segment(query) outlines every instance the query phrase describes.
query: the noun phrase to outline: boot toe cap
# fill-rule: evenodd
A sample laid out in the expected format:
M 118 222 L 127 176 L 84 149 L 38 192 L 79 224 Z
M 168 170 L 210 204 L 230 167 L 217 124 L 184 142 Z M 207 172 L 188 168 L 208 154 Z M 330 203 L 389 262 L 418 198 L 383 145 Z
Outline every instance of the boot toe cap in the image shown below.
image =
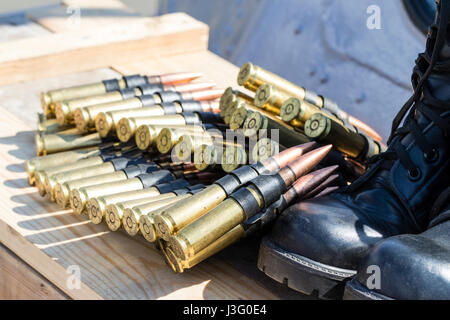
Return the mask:
M 362 213 L 344 204 L 345 196 L 338 194 L 314 200 L 305 201 L 294 205 L 287 209 L 280 217 L 274 227 L 269 238 L 279 246 L 288 251 L 324 264 L 350 270 L 356 270 L 359 262 L 369 249 L 369 247 L 383 238 L 382 234 L 374 228 Z

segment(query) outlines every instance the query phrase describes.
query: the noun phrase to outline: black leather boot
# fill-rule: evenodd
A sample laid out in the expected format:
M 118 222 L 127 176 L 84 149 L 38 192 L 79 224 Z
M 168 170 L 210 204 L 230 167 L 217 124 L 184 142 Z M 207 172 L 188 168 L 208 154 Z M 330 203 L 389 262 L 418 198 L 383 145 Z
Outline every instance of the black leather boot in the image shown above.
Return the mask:
M 376 243 L 389 237 L 404 234 L 418 234 L 426 229 L 430 221 L 428 213 L 437 196 L 448 183 L 450 176 L 449 156 L 450 82 L 450 34 L 449 30 L 450 0 L 441 0 L 438 4 L 436 23 L 430 29 L 425 53 L 418 55 L 412 78 L 414 94 L 401 110 L 394 120 L 388 151 L 372 159 L 367 172 L 347 189 L 333 195 L 293 205 L 282 214 L 271 233 L 262 241 L 258 265 L 261 270 L 274 279 L 285 283 L 293 289 L 306 294 L 316 293 L 321 298 L 342 298 L 345 281 L 354 276 L 361 261 Z M 407 113 L 403 126 L 398 128 Z
M 440 215 L 432 221 L 429 229 L 420 235 L 402 235 L 390 238 L 379 243 L 373 248 L 367 258 L 365 258 L 359 269 L 356 277 L 351 281 L 347 283 L 344 298 L 350 300 L 387 300 L 391 299 L 408 300 L 450 300 L 450 188 L 443 194 L 447 202 Z

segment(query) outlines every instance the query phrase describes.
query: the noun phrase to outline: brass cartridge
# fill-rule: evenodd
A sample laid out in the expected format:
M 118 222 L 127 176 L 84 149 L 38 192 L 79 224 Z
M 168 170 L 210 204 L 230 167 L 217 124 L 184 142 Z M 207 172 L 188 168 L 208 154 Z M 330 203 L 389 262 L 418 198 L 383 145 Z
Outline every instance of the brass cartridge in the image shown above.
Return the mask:
M 243 65 L 238 75 L 238 84 L 254 92 L 256 92 L 259 87 L 265 84 L 269 84 L 274 86 L 284 91 L 289 92 L 295 92 L 302 88 L 300 88 L 296 85 L 264 69 L 249 62 Z M 290 95 L 295 97 L 295 94 Z
M 181 140 L 186 134 L 190 135 L 194 134 L 200 136 L 204 131 L 203 129 L 196 131 L 186 130 L 180 127 L 181 128 L 172 129 L 166 128 L 161 131 L 157 137 L 156 142 L 157 150 L 162 154 L 166 154 L 170 152 Z M 196 128 L 201 128 L 200 126 L 196 126 Z
M 60 165 L 73 163 L 86 158 L 102 154 L 99 147 L 91 147 L 89 148 L 85 148 L 69 151 L 59 153 L 45 156 L 33 158 L 24 162 L 25 169 L 27 173 L 30 185 L 34 184 L 35 175 L 37 171 L 43 170 L 49 168 Z
M 127 109 L 142 108 L 142 102 L 138 97 L 124 100 L 106 103 L 95 105 L 90 106 L 76 109 L 73 115 L 75 124 L 78 129 L 82 132 L 84 132 L 91 128 L 95 126 L 95 119 L 99 113 Z
M 309 137 L 314 140 L 333 144 L 335 148 L 354 159 L 365 159 L 369 156 L 377 154 L 381 151 L 380 146 L 376 143 L 372 143 L 372 148 L 368 147 L 369 140 L 362 135 L 352 131 L 333 120 L 319 113 L 315 113 L 305 122 L 305 134 Z
M 169 126 L 176 125 L 197 125 L 201 123 L 200 117 L 196 114 L 189 114 L 187 117 L 187 114 L 177 114 L 175 115 L 170 115 L 150 117 L 123 118 L 117 123 L 116 132 L 118 137 L 120 141 L 125 142 L 129 141 L 134 135 L 138 127 L 144 125 L 165 125 Z
M 263 84 L 265 85 L 260 86 L 256 92 L 254 104 L 258 107 L 263 109 L 269 112 L 279 116 L 281 107 L 285 101 L 289 99 L 292 95 L 288 93 L 283 92 L 275 87 L 267 84 Z
M 100 95 L 92 96 L 70 100 L 57 102 L 55 104 L 56 119 L 61 125 L 66 124 L 72 124 L 74 121 L 74 113 L 76 109 L 101 104 L 120 101 L 142 96 L 143 95 L 148 95 L 156 93 L 160 91 L 174 91 L 182 93 L 182 97 L 190 98 L 196 95 L 194 92 L 210 89 L 216 85 L 212 82 L 205 82 L 203 83 L 191 83 L 183 85 L 159 85 L 149 84 L 134 88 L 129 88 L 119 91 L 113 91 Z
M 81 169 L 101 164 L 105 161 L 99 156 L 87 158 L 70 164 L 66 164 L 49 168 L 36 172 L 35 176 L 36 182 L 36 186 L 40 195 L 43 196 L 47 193 L 45 186 L 46 184 L 47 177 L 56 174 L 68 171 Z
M 134 75 L 126 76 L 120 79 L 114 79 L 106 80 L 101 82 L 71 87 L 49 91 L 45 93 L 41 93 L 41 102 L 45 115 L 54 113 L 54 103 L 56 102 L 75 99 L 84 97 L 100 95 L 114 91 L 141 86 L 148 84 L 180 84 L 189 82 L 203 75 L 199 73 L 185 73 L 176 73 L 152 76 L 148 76 Z
M 211 145 L 218 143 L 222 144 L 224 139 L 223 135 L 213 132 L 206 132 L 203 134 L 196 134 L 198 133 L 190 134 L 185 134 L 180 137 L 179 142 L 174 146 L 173 153 L 177 160 L 184 162 L 192 162 L 192 155 L 197 148 L 204 144 Z
M 54 193 L 56 202 L 61 208 L 65 208 L 70 205 L 70 192 L 75 189 L 102 184 L 109 183 L 126 180 L 128 177 L 124 171 L 120 170 L 119 171 L 91 177 L 76 180 L 68 181 L 64 183 L 57 183 L 54 189 Z
M 221 163 L 223 171 L 227 173 L 230 173 L 240 167 L 248 163 L 248 156 L 246 151 L 244 147 L 240 146 L 236 146 L 232 147 L 225 147 L 222 157 L 222 163 Z
M 99 145 L 103 142 L 99 134 L 95 133 L 86 135 L 74 134 L 63 134 L 59 133 L 57 134 L 51 134 L 37 135 L 35 136 L 36 152 L 38 156 L 42 155 L 46 155 L 54 153 L 66 151 Z
M 101 223 L 104 211 L 107 204 L 106 202 L 99 201 L 95 201 L 96 207 L 91 208 L 89 200 L 94 198 L 98 198 L 116 194 L 121 194 L 116 197 L 128 197 L 128 194 L 122 195 L 123 193 L 137 191 L 145 189 L 150 197 L 156 189 L 159 194 L 159 189 L 153 186 L 153 185 L 158 184 L 166 183 L 174 180 L 173 174 L 166 170 L 162 170 L 149 174 L 141 175 L 137 177 L 121 181 L 110 183 L 91 186 L 72 190 L 70 197 L 70 204 L 75 213 L 80 214 L 86 209 L 92 221 L 97 224 Z M 145 178 L 150 176 L 154 177 L 152 185 L 151 187 L 146 188 L 145 183 Z M 146 194 L 145 190 L 142 194 Z M 124 198 L 126 201 L 128 198 Z
M 219 104 L 220 114 L 222 118 L 224 118 L 228 108 L 234 103 L 239 101 L 247 103 L 253 103 L 254 98 L 251 97 L 246 94 L 239 91 L 234 91 L 230 86 L 225 92 L 221 98 Z
M 154 226 L 150 226 L 150 221 L 153 221 L 153 216 L 158 213 L 160 209 L 169 207 L 175 203 L 181 200 L 188 198 L 193 195 L 189 194 L 179 195 L 181 196 L 172 197 L 167 199 L 141 204 L 133 207 L 129 207 L 124 209 L 123 218 L 122 220 L 124 227 L 130 235 L 136 235 L 139 229 L 139 222 L 141 217 L 146 216 L 148 217 L 145 220 L 146 225 L 144 228 L 144 233 L 141 232 L 145 239 L 150 242 L 154 242 L 153 238 L 158 238 Z
M 196 125 L 169 125 L 171 126 L 163 125 L 142 125 L 137 128 L 135 135 L 135 140 L 137 147 L 141 150 L 148 150 L 151 146 L 156 147 L 157 138 L 161 131 L 166 128 L 175 130 L 180 129 L 185 130 L 191 132 L 204 132 L 204 127 Z
M 207 247 L 187 260 L 182 260 L 177 257 L 169 245 L 162 249 L 165 251 L 165 255 L 168 260 L 169 265 L 172 267 L 173 271 L 179 273 L 183 273 L 185 269 L 190 269 L 212 256 L 233 244 L 243 237 L 244 237 L 245 233 L 244 228 L 240 225 L 238 225 Z
M 60 125 L 56 119 L 49 119 L 44 115 L 42 113 L 38 113 L 38 120 L 37 129 L 39 133 L 44 134 L 59 133 L 57 132 L 63 131 L 69 129 L 69 127 L 67 126 L 60 126 Z
M 127 233 L 133 236 L 137 235 L 138 225 L 137 226 L 138 221 L 132 216 L 124 216 L 125 210 L 126 209 L 149 203 L 165 200 L 168 200 L 176 197 L 175 193 L 171 192 L 155 196 L 138 199 L 123 201 L 117 203 L 111 203 L 106 206 L 104 214 L 107 223 L 109 228 L 113 231 L 117 231 L 122 225 L 127 232 Z M 106 202 L 112 202 L 107 199 Z M 116 202 L 116 200 L 112 201 Z
M 191 198 L 180 202 L 169 209 L 162 212 L 157 217 L 158 232 L 164 240 L 168 240 L 171 234 L 175 233 L 199 218 L 222 202 L 227 198 L 227 192 L 219 183 L 214 183 L 195 195 Z M 315 144 L 310 143 L 289 149 L 267 160 L 262 163 L 263 171 L 271 172 L 277 170 L 293 160 L 314 148 Z M 246 175 L 246 178 L 236 178 L 237 171 L 230 175 L 223 177 L 223 181 L 229 178 L 233 177 L 238 180 L 243 185 L 249 181 L 250 175 Z M 256 171 L 250 171 L 249 167 L 244 168 L 240 168 L 239 171 L 252 172 L 256 177 L 259 173 Z M 234 191 L 235 189 L 230 190 Z
M 183 260 L 187 260 L 207 247 L 225 234 L 263 209 L 279 199 L 292 185 L 298 179 L 313 169 L 326 155 L 330 151 L 332 146 L 329 145 L 310 152 L 288 164 L 288 166 L 284 167 L 275 175 L 261 175 L 251 181 L 251 183 L 246 187 L 239 189 L 224 201 L 214 208 L 169 238 L 169 243 L 177 257 Z
M 279 143 L 271 139 L 267 138 L 265 138 L 258 140 L 258 141 L 253 148 L 252 153 L 252 161 L 256 162 L 257 161 L 264 161 L 269 158 L 279 153 L 282 148 Z

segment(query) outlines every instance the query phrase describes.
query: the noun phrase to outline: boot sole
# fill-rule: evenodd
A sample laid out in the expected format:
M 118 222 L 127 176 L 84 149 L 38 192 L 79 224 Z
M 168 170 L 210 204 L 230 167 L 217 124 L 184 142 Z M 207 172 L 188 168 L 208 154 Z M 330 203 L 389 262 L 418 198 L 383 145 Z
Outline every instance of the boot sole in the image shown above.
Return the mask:
M 383 295 L 375 292 L 367 288 L 357 281 L 358 280 L 353 279 L 346 284 L 343 300 L 348 300 L 394 300 L 393 299 Z
M 261 242 L 258 259 L 258 268 L 268 276 L 278 282 L 283 284 L 296 291 L 323 299 L 342 299 L 345 287 L 345 282 L 355 275 L 356 271 L 338 268 L 326 265 L 287 251 L 279 247 L 271 241 L 265 238 Z

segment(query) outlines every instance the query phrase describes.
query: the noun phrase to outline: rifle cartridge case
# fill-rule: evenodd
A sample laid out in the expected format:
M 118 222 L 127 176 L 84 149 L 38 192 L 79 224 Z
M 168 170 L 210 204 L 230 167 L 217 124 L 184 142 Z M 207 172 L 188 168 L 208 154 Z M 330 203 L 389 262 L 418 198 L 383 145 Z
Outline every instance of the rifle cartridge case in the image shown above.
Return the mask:
M 159 134 L 156 141 L 157 150 L 162 154 L 166 154 L 170 152 L 174 147 L 174 146 L 178 144 L 183 136 L 187 134 L 200 134 L 205 131 L 202 129 L 196 132 L 182 128 L 170 129 L 172 128 L 164 128 Z M 199 125 L 195 128 L 201 128 Z
M 191 132 L 201 132 L 205 130 L 202 126 L 194 125 L 169 125 L 171 126 L 163 125 L 143 125 L 136 128 L 135 139 L 137 147 L 141 150 L 147 150 L 151 147 L 156 146 L 157 138 L 161 131 L 166 128 L 173 129 L 180 129 Z
M 54 114 L 54 103 L 60 101 L 73 99 L 77 98 L 103 94 L 107 92 L 107 88 L 103 82 L 100 83 L 83 85 L 67 88 L 49 91 L 45 93 L 41 93 L 41 101 L 43 109 L 43 112 L 45 115 Z M 119 89 L 124 89 L 126 85 L 125 81 L 121 79 L 117 82 Z
M 130 196 L 130 192 L 134 198 L 136 191 L 143 191 L 138 194 L 151 196 L 154 194 L 155 188 L 159 194 L 160 192 L 157 185 L 169 182 L 179 182 L 180 184 L 184 181 L 180 180 L 175 181 L 173 174 L 165 170 L 161 170 L 150 174 L 145 174 L 125 180 L 112 183 L 91 186 L 73 190 L 70 197 L 71 206 L 75 213 L 81 214 L 85 208 L 87 210 L 91 221 L 97 224 L 101 223 L 106 205 L 108 204 L 102 197 L 117 194 L 115 198 L 118 201 L 133 199 Z M 151 185 L 147 185 L 146 178 L 151 176 Z M 95 206 L 91 208 L 91 204 L 95 204 Z M 90 201 L 95 198 L 97 200 Z
M 260 172 L 249 166 L 239 169 L 235 172 L 223 178 L 222 182 L 232 177 L 239 182 L 236 188 L 227 191 L 217 182 L 209 186 L 189 199 L 180 202 L 167 210 L 162 211 L 156 218 L 156 224 L 158 228 L 158 232 L 164 240 L 168 240 L 172 234 L 176 233 L 202 216 L 227 198 L 227 194 L 232 192 L 241 185 L 247 183 L 254 177 L 258 176 Z M 314 142 L 303 145 L 286 150 L 262 163 L 262 171 L 272 172 L 277 170 L 307 152 L 311 150 L 316 146 Z
M 212 145 L 202 144 L 194 150 L 194 162 L 195 168 L 201 172 L 210 169 L 215 169 L 220 162 L 219 157 L 219 153 L 221 160 L 222 153 L 218 151 L 219 147 L 218 146 Z
M 69 164 L 65 164 L 57 166 L 36 172 L 35 176 L 36 182 L 36 186 L 40 195 L 43 196 L 47 193 L 46 187 L 46 183 L 47 177 L 60 173 L 68 171 L 80 169 L 89 167 L 101 164 L 105 161 L 99 156 L 94 156 L 96 157 L 92 157 L 85 159 L 83 159 L 77 162 Z
M 64 183 L 57 183 L 54 189 L 54 191 L 56 202 L 60 207 L 64 209 L 70 205 L 70 193 L 72 190 L 90 186 L 121 181 L 125 180 L 129 177 L 121 170 L 115 172 L 76 180 L 68 181 Z
M 125 209 L 131 208 L 148 203 L 169 199 L 176 197 L 176 193 L 167 193 L 156 196 L 143 198 L 115 203 L 111 203 L 106 206 L 104 216 L 109 228 L 113 231 L 117 231 L 122 225 L 127 233 L 133 236 L 137 235 L 138 227 L 138 220 L 134 217 L 128 216 L 124 217 Z
M 139 108 L 142 107 L 142 102 L 138 97 L 124 100 L 100 104 L 76 109 L 74 112 L 74 118 L 75 124 L 78 129 L 83 132 L 95 126 L 95 119 L 100 112 L 106 112 L 119 110 Z M 161 102 L 160 100 L 156 102 Z
M 271 139 L 267 138 L 263 138 L 258 141 L 255 145 L 252 151 L 252 161 L 264 161 L 273 156 L 279 153 L 279 152 L 281 148 L 279 143 Z
M 182 260 L 178 258 L 170 247 L 170 246 L 165 247 L 166 258 L 169 259 L 169 264 L 175 272 L 179 273 L 183 273 L 185 269 L 190 269 L 212 256 L 233 244 L 243 237 L 244 237 L 245 233 L 244 229 L 240 224 L 207 247 L 187 260 Z
M 238 146 L 234 146 L 236 147 L 229 147 L 225 148 L 222 157 L 222 168 L 224 172 L 229 173 L 230 173 L 240 167 L 247 164 L 248 162 L 248 157 L 247 152 L 246 152 L 244 147 Z
M 95 120 L 95 125 L 97 132 L 99 132 L 102 137 L 107 137 L 110 133 L 115 132 L 115 124 L 123 118 L 130 117 L 140 117 L 161 116 L 165 115 L 164 109 L 156 105 L 151 107 L 142 107 L 130 109 L 119 110 L 111 112 L 102 113 L 98 114 Z M 182 112 L 181 106 L 177 112 L 178 113 Z
M 60 126 L 60 125 L 56 119 L 47 119 L 47 117 L 41 113 L 38 113 L 38 120 L 37 129 L 39 133 L 44 134 L 48 134 L 55 133 L 69 129 L 67 126 Z
M 248 115 L 243 126 L 243 132 L 244 136 L 248 137 L 252 137 L 257 136 L 259 131 L 262 130 L 267 130 L 269 122 L 267 117 L 258 112 L 253 112 L 249 114 Z
M 107 210 L 108 206 L 118 203 L 130 202 L 134 204 L 134 206 L 141 204 L 149 203 L 154 201 L 154 199 L 161 197 L 158 201 L 170 198 L 176 194 L 171 193 L 162 195 L 159 191 L 157 193 L 153 187 L 148 189 L 143 189 L 109 194 L 97 197 L 92 197 L 89 201 L 89 210 L 95 210 L 95 215 L 98 216 L 101 212 L 101 216 L 105 217 L 107 213 L 114 215 L 118 219 L 114 219 L 118 224 L 117 220 L 122 218 L 122 211 L 114 209 L 108 212 Z
M 378 144 L 374 143 L 374 150 L 368 150 L 368 139 L 362 135 L 352 131 L 333 120 L 319 113 L 314 114 L 306 121 L 304 130 L 306 135 L 312 139 L 319 141 L 333 144 L 335 148 L 354 159 L 362 158 L 366 158 L 365 152 L 367 151 L 373 155 L 379 153 L 380 151 Z
M 150 117 L 123 118 L 117 123 L 116 132 L 118 137 L 120 141 L 125 142 L 129 141 L 134 135 L 138 127 L 144 125 L 164 125 L 169 126 L 176 125 L 180 126 L 181 125 L 197 125 L 202 122 L 197 114 L 193 114 L 188 117 L 182 114 L 177 114 L 175 115 L 170 115 Z
M 90 106 L 108 103 L 124 100 L 122 93 L 119 91 L 113 91 L 100 95 L 90 96 L 76 99 L 57 102 L 55 104 L 55 113 L 57 121 L 61 125 L 74 123 L 74 112 L 79 108 L 89 107 Z M 140 90 L 136 88 L 135 90 L 136 94 Z
M 237 130 L 243 126 L 247 118 L 252 112 L 252 111 L 248 109 L 244 103 L 239 103 L 233 113 L 232 113 L 230 117 L 229 124 L 231 130 Z
M 42 170 L 56 166 L 60 165 L 65 164 L 73 163 L 82 159 L 88 158 L 94 156 L 100 155 L 102 153 L 98 147 L 91 147 L 89 148 L 84 148 L 71 151 L 68 151 L 50 155 L 38 157 L 33 158 L 24 162 L 25 169 L 28 175 L 28 180 L 31 186 L 34 182 L 36 172 Z
M 256 92 L 259 87 L 265 84 L 269 84 L 274 86 L 282 90 L 287 91 L 297 90 L 298 86 L 284 79 L 279 76 L 249 62 L 243 65 L 238 75 L 238 84 L 254 92 Z
M 189 163 L 193 161 L 192 156 L 196 148 L 200 147 L 202 145 L 206 144 L 210 145 L 214 144 L 215 138 L 216 137 L 220 138 L 221 141 L 224 138 L 221 136 L 210 135 L 210 134 L 206 132 L 203 134 L 185 134 L 180 137 L 179 143 L 175 145 L 173 151 L 176 157 L 180 161 Z
M 228 92 L 227 90 L 224 95 L 223 99 L 220 100 L 219 104 L 220 114 L 222 118 L 224 118 L 228 108 L 234 103 L 236 102 L 253 103 L 253 98 L 239 91 L 233 91 L 230 87 Z
M 140 218 L 144 216 L 148 216 L 145 220 L 146 227 L 144 227 L 144 233 L 141 232 L 145 239 L 149 242 L 155 242 L 159 237 L 157 234 L 154 226 L 150 225 L 150 221 L 154 221 L 153 217 L 158 213 L 160 209 L 167 208 L 171 206 L 181 200 L 186 199 L 192 196 L 192 194 L 186 194 L 182 195 L 163 200 L 155 201 L 124 209 L 124 213 L 126 224 L 131 224 L 131 228 L 127 227 L 133 233 L 138 231 Z
M 280 115 L 280 109 L 284 102 L 289 99 L 292 95 L 281 91 L 277 89 L 277 88 L 267 84 L 263 84 L 265 85 L 260 86 L 257 91 L 255 95 L 255 99 L 254 104 L 258 107 L 263 109 L 278 116 Z
M 102 139 L 98 133 L 94 133 L 86 135 L 74 134 L 53 134 L 37 135 L 35 136 L 36 152 L 38 156 L 43 155 L 83 148 L 86 147 L 90 147 L 98 145 L 102 143 Z
M 168 241 L 176 256 L 183 260 L 188 260 L 204 249 L 219 238 L 215 235 L 221 234 L 221 236 L 238 225 L 245 220 L 245 212 L 239 204 L 233 198 L 228 198 L 220 204 L 201 217 L 201 223 L 192 223 L 175 235 L 170 237 Z M 256 190 L 252 190 L 257 198 L 261 210 L 264 206 L 262 198 Z
M 69 181 L 92 177 L 93 176 L 101 175 L 114 172 L 116 171 L 114 165 L 110 162 L 106 162 L 101 164 L 87 167 L 80 169 L 66 171 L 49 176 L 46 177 L 45 182 L 46 193 L 49 198 L 53 201 L 55 201 L 54 193 L 54 189 L 57 183 L 63 183 Z
M 227 197 L 226 193 L 223 188 L 218 185 L 214 184 L 209 186 L 202 192 L 195 195 L 195 199 L 191 198 L 187 201 L 182 201 L 173 205 L 170 209 L 170 211 L 163 211 L 157 218 L 156 224 L 158 228 L 158 233 L 163 239 L 168 240 L 170 235 L 186 226 L 203 214 L 207 212 L 213 208 Z
M 175 254 L 182 260 L 187 260 L 211 244 L 233 228 L 250 218 L 263 209 L 279 199 L 295 182 L 298 179 L 314 168 L 326 155 L 333 147 L 329 145 L 310 152 L 291 162 L 275 174 L 271 175 L 260 175 L 253 179 L 247 187 L 240 188 L 229 197 L 211 210 L 169 238 L 169 243 Z M 336 170 L 335 166 L 332 170 Z

